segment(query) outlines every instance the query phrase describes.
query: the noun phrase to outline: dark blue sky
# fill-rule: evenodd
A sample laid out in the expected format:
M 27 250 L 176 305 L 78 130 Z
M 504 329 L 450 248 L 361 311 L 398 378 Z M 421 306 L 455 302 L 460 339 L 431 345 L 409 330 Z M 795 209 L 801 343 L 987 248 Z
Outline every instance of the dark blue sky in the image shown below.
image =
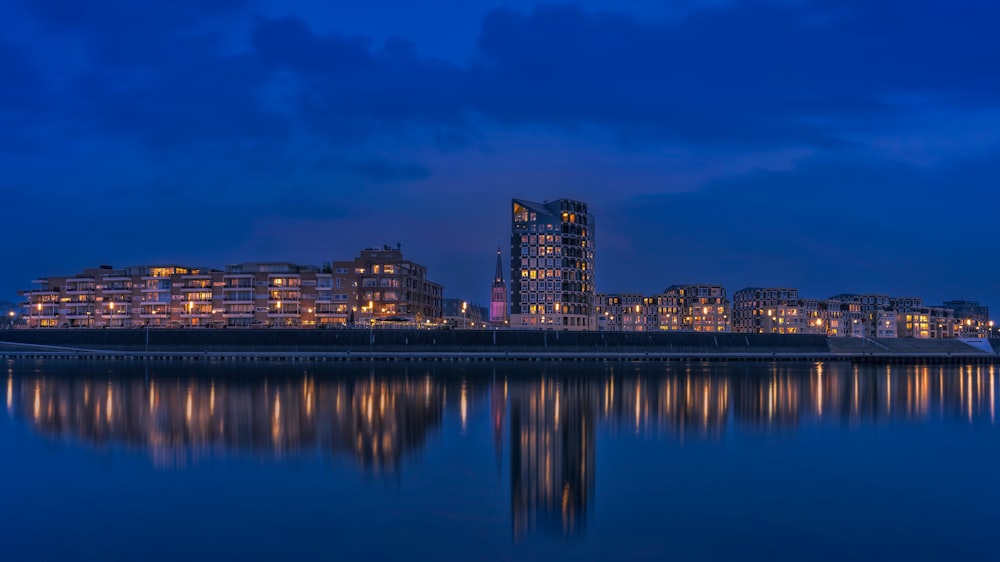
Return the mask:
M 790 285 L 815 298 L 848 291 L 921 296 L 933 303 L 958 297 L 1000 306 L 994 211 L 1000 199 L 1000 43 L 994 35 L 1000 7 L 987 1 L 872 2 L 859 0 L 707 1 L 586 1 L 569 4 L 467 0 L 332 2 L 297 0 L 174 0 L 168 3 L 115 0 L 16 0 L 0 4 L 0 183 L 5 239 L 0 299 L 11 298 L 39 275 L 69 274 L 91 265 L 171 262 L 218 267 L 237 261 L 280 260 L 313 263 L 351 257 L 362 247 L 401 242 L 408 257 L 426 264 L 449 296 L 487 301 L 496 246 L 508 243 L 510 198 L 585 200 L 597 218 L 598 290 L 655 293 L 675 282 L 723 283 L 731 291 L 749 285 Z

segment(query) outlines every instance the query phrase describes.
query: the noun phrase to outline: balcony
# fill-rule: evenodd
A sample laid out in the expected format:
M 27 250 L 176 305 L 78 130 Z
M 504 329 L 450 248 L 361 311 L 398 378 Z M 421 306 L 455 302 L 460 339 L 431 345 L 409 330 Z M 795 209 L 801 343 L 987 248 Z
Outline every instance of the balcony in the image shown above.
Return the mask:
M 75 295 L 94 294 L 96 290 L 94 286 L 88 287 L 75 287 L 67 286 L 64 292 L 68 295 Z

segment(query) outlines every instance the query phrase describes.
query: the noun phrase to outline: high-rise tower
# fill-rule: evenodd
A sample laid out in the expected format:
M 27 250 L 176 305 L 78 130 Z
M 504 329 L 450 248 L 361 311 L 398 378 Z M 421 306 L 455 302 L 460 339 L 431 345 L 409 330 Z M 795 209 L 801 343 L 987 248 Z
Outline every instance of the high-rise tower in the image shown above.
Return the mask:
M 508 322 L 507 303 L 507 287 L 503 277 L 503 273 L 501 249 L 498 246 L 495 277 L 491 288 L 490 322 L 495 326 L 502 327 Z
M 511 270 L 511 326 L 516 328 L 527 327 L 582 331 L 595 329 L 594 314 L 594 216 L 588 213 L 586 203 L 565 199 L 542 203 L 513 199 L 512 205 Z

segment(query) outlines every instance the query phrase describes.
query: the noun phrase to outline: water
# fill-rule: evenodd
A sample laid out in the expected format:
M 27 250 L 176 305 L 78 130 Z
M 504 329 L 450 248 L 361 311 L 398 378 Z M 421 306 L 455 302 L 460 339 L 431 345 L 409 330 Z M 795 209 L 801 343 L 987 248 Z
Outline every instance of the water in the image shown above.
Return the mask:
M 290 560 L 294 559 L 447 560 L 688 560 L 997 559 L 998 459 L 995 390 L 1000 374 L 990 366 L 853 366 L 849 364 L 727 364 L 391 366 L 180 366 L 164 364 L 8 362 L 4 379 L 6 415 L 0 416 L 0 560 Z

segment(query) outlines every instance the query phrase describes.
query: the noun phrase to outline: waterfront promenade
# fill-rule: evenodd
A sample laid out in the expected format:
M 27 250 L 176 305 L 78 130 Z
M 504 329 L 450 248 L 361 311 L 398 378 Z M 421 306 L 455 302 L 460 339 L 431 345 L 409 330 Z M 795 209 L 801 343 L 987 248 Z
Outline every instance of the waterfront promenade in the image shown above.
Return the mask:
M 1000 341 L 979 341 L 977 347 L 955 339 L 941 340 L 830 338 L 818 335 L 671 333 L 552 332 L 532 331 L 352 330 L 219 330 L 203 329 L 159 330 L 128 330 L 0 330 L 0 358 L 34 358 L 88 360 L 135 360 L 237 362 L 451 361 L 460 362 L 504 361 L 681 361 L 846 361 L 888 363 L 1000 363 L 996 350 Z

